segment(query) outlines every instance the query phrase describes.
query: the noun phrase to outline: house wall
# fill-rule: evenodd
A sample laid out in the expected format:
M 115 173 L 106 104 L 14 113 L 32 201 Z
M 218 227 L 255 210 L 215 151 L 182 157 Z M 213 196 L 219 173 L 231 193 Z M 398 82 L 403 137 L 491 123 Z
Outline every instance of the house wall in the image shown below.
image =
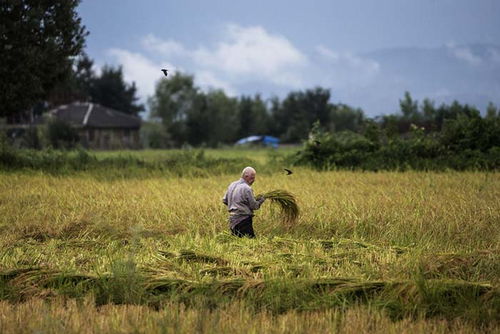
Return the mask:
M 139 129 L 111 129 L 89 128 L 84 128 L 79 131 L 80 138 L 82 145 L 88 148 L 93 149 L 113 150 L 118 149 L 140 149 Z

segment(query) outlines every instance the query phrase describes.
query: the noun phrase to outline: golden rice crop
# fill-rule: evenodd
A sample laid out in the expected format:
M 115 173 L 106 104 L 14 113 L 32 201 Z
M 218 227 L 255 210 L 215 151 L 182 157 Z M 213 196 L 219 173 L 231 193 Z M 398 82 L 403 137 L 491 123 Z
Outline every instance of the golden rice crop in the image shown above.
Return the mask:
M 296 201 L 294 195 L 289 192 L 285 190 L 278 189 L 264 193 L 265 194 L 259 195 L 265 198 L 271 200 L 272 203 L 277 204 L 280 208 L 283 219 L 283 223 L 287 225 L 295 224 L 299 215 L 299 208 Z
M 293 177 L 262 172 L 253 189 L 270 200 L 255 220 L 256 239 L 233 238 L 227 230 L 227 210 L 220 200 L 228 184 L 239 175 L 218 174 L 201 177 L 142 177 L 105 179 L 90 173 L 60 176 L 35 172 L 0 172 L 0 316 L 0 332 L 22 332 L 21 328 L 47 332 L 117 332 L 116 328 L 99 328 L 113 324 L 125 332 L 158 332 L 177 320 L 172 332 L 232 332 L 239 331 L 274 332 L 280 316 L 289 317 L 281 332 L 336 332 L 342 324 L 335 322 L 322 328 L 319 322 L 329 319 L 323 312 L 343 312 L 338 315 L 356 314 L 346 322 L 352 332 L 433 332 L 498 332 L 498 251 L 500 243 L 500 174 L 475 172 L 392 172 L 366 173 L 343 171 L 320 172 L 296 167 Z M 279 218 L 295 217 L 295 225 L 275 224 L 281 208 L 283 212 Z M 267 314 L 262 328 L 256 319 L 263 308 Z M 248 317 L 227 328 L 236 315 Z M 180 309 L 171 318 L 170 304 Z M 366 303 L 369 310 L 359 310 Z

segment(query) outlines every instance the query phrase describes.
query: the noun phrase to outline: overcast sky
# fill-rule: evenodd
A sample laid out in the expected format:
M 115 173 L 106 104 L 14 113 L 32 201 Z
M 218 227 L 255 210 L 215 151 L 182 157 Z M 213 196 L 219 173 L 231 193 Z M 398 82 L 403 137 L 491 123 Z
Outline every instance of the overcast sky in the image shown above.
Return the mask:
M 377 50 L 400 48 L 449 48 L 459 57 L 473 61 L 478 57 L 463 45 L 482 44 L 500 46 L 500 0 L 325 0 L 294 1 L 290 0 L 264 0 L 242 1 L 236 0 L 202 1 L 184 0 L 180 1 L 84 0 L 77 10 L 89 32 L 86 51 L 99 67 L 105 64 L 123 65 L 126 81 L 135 81 L 142 99 L 153 94 L 156 82 L 161 78 L 160 68 L 165 67 L 194 75 L 196 84 L 204 89 L 219 88 L 234 96 L 259 93 L 266 97 L 276 94 L 282 97 L 291 90 L 311 88 L 318 85 L 332 90 L 332 100 L 363 108 L 368 114 L 385 110 L 392 113 L 398 109 L 398 99 L 386 100 L 372 111 L 368 110 L 376 97 L 369 101 L 357 96 L 354 92 L 379 86 L 376 80 L 382 80 L 384 71 L 380 62 L 365 55 Z M 500 62 L 500 54 L 491 48 L 491 60 Z M 401 91 L 394 95 L 402 97 L 407 87 L 400 87 Z M 376 95 L 385 93 L 372 90 L 365 93 Z

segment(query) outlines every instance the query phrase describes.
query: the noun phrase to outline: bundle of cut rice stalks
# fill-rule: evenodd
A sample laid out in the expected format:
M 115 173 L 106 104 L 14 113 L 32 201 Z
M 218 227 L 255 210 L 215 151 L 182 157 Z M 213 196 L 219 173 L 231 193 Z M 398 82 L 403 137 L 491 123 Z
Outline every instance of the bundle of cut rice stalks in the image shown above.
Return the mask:
M 257 197 L 261 196 L 271 201 L 271 203 L 276 204 L 280 207 L 281 210 L 282 220 L 285 225 L 290 226 L 296 222 L 299 215 L 299 208 L 296 201 L 295 196 L 287 191 L 278 189 L 262 194 L 258 195 Z

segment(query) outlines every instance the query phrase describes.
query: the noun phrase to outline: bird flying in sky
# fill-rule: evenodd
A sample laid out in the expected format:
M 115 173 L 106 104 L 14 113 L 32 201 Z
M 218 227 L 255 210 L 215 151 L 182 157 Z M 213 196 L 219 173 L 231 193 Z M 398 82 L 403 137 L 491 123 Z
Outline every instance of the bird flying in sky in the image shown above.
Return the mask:
M 291 175 L 293 172 L 291 170 L 284 168 L 284 170 L 288 173 L 285 175 Z
M 168 70 L 166 69 L 161 69 L 161 70 L 164 74 L 166 77 L 167 75 Z

